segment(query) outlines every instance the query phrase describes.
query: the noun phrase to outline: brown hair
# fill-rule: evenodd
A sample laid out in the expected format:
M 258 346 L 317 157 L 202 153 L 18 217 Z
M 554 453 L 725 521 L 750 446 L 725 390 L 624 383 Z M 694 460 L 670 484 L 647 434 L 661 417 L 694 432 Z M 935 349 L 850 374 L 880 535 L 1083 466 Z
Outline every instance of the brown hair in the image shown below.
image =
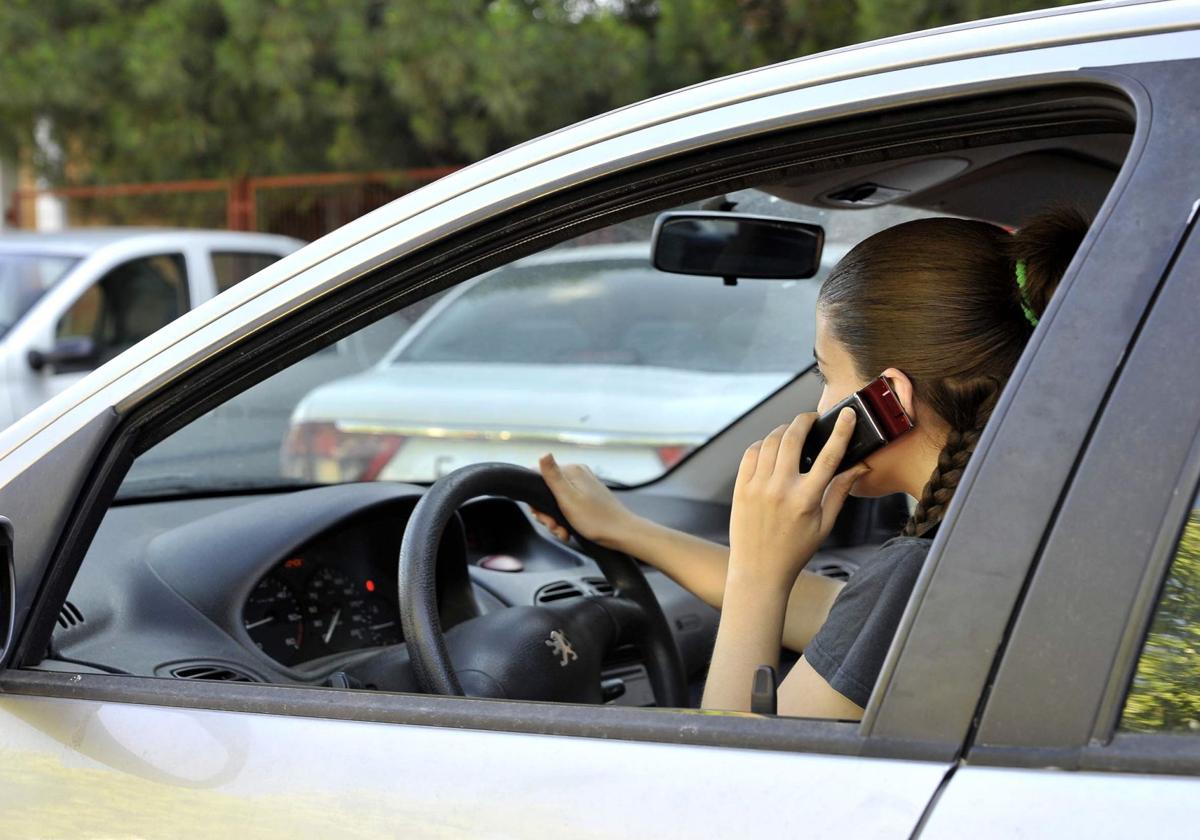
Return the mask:
M 1033 329 L 1022 305 L 1022 292 L 1017 283 L 1016 262 L 1023 261 L 1027 269 L 1023 303 L 1039 318 L 1088 228 L 1088 220 L 1079 212 L 1063 208 L 1040 214 L 1013 235 L 987 222 L 948 218 L 914 220 L 879 232 L 854 247 L 835 268 L 821 287 L 818 304 L 834 337 L 848 350 L 861 380 L 869 379 L 890 366 L 900 369 L 911 379 L 917 397 L 946 421 L 950 430 L 936 466 L 903 533 L 919 536 L 940 521 L 1003 388 Z

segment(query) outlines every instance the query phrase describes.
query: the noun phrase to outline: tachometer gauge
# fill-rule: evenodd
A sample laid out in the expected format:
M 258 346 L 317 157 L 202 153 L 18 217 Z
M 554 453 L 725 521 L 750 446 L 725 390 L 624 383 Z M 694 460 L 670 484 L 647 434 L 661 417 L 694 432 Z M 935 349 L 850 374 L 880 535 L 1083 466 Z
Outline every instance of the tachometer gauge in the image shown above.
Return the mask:
M 276 660 L 286 665 L 293 664 L 298 658 L 304 635 L 303 615 L 299 602 L 290 588 L 274 576 L 269 575 L 262 579 L 249 595 L 244 607 L 243 620 L 246 631 L 259 648 Z

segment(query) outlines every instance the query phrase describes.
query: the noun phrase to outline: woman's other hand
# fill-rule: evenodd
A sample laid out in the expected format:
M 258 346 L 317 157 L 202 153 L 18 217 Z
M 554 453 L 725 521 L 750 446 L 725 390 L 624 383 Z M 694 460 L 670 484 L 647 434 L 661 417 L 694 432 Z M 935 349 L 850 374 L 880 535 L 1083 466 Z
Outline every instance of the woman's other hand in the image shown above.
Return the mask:
M 856 418 L 853 409 L 842 410 L 832 434 L 808 474 L 798 472 L 803 443 L 818 416 L 814 413 L 799 414 L 789 425 L 779 427 L 745 451 L 736 480 L 730 524 L 730 555 L 729 576 L 789 592 L 798 576 L 832 528 L 855 481 L 869 469 L 860 464 L 834 476 L 853 433 Z
M 609 548 L 617 548 L 618 537 L 628 529 L 634 516 L 617 498 L 607 486 L 586 466 L 578 464 L 559 465 L 550 453 L 539 459 L 539 468 L 560 509 L 575 531 L 590 541 Z M 570 535 L 564 525 L 545 513 L 535 509 L 532 514 L 559 539 L 566 542 Z

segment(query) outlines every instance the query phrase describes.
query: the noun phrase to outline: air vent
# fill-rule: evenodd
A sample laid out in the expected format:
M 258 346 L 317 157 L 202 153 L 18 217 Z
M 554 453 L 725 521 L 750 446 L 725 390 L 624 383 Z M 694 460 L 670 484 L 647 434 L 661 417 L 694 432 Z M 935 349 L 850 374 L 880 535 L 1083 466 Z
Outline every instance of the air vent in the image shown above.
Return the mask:
M 582 596 L 584 592 L 577 584 L 566 581 L 558 581 L 549 584 L 539 589 L 535 597 L 535 602 L 540 604 L 553 602 L 569 598 Z
M 582 579 L 587 584 L 593 595 L 603 597 L 613 596 L 616 592 L 614 587 L 606 578 L 591 577 Z
M 70 602 L 66 600 L 60 610 L 57 621 L 58 625 L 64 629 L 69 629 L 83 623 L 85 619 L 81 611 L 74 605 Z
M 208 663 L 193 663 L 172 668 L 169 673 L 172 677 L 183 679 L 228 682 L 257 682 L 257 680 L 247 674 L 224 665 Z

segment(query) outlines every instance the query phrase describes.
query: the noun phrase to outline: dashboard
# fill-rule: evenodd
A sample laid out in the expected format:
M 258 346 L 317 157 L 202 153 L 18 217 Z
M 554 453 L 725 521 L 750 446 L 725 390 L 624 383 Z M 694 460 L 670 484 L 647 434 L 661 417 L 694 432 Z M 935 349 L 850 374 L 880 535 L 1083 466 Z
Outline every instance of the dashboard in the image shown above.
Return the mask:
M 331 686 L 337 674 L 349 675 L 352 685 L 398 691 L 419 690 L 405 650 L 397 593 L 397 563 L 404 530 L 424 488 L 380 482 L 322 487 L 285 493 L 175 500 L 115 506 L 107 512 L 67 598 L 78 621 L 60 623 L 54 634 L 53 658 L 125 674 Z M 576 595 L 605 597 L 613 591 L 590 559 L 548 537 L 520 506 L 503 498 L 483 498 L 464 505 L 441 541 L 436 584 L 441 625 L 447 629 L 480 614 L 512 606 L 537 605 Z M 661 574 L 647 568 L 647 577 L 665 611 L 690 673 L 703 673 L 715 633 L 717 613 Z M 636 689 L 642 670 L 635 650 L 622 650 L 606 665 L 605 675 L 620 674 L 631 688 L 622 703 L 647 703 L 647 693 Z

